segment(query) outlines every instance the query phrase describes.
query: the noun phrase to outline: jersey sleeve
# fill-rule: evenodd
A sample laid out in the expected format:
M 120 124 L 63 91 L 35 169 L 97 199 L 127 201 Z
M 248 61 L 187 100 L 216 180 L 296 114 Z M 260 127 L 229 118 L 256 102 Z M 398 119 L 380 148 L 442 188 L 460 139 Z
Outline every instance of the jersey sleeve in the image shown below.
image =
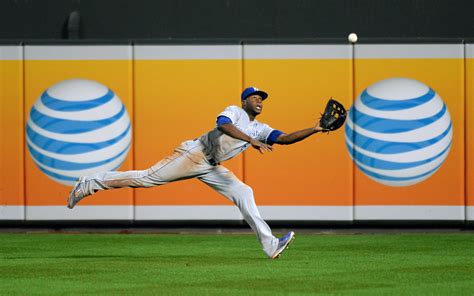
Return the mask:
M 221 116 L 229 118 L 232 122 L 234 124 L 236 124 L 240 117 L 240 113 L 237 106 L 229 106 L 222 112 L 217 116 L 217 118 L 221 117 Z
M 218 116 L 216 122 L 218 127 L 219 126 L 225 124 L 232 123 L 232 120 L 229 118 L 225 116 L 221 115 Z
M 279 136 L 285 133 L 279 130 L 273 130 L 269 135 L 267 138 L 266 143 L 270 145 L 272 145 L 276 143 Z
M 274 129 L 268 125 L 266 124 L 261 124 L 259 128 L 259 135 L 258 140 L 262 142 L 267 144 L 272 145 L 274 144 L 279 135 L 283 134 L 283 132 L 279 130 Z

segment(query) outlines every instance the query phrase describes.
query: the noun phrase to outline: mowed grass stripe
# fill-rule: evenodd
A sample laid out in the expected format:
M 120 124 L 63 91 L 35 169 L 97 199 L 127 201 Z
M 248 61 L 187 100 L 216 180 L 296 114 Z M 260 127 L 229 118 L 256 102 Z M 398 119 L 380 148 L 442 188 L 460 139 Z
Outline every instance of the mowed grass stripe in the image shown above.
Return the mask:
M 283 254 L 281 259 L 273 261 L 265 258 L 254 235 L 221 234 L 217 235 L 129 234 L 13 234 L 1 233 L 0 238 L 0 295 L 42 294 L 47 295 L 74 294 L 86 294 L 207 295 L 308 295 L 312 294 L 369 295 L 429 294 L 434 295 L 474 295 L 474 235 L 467 233 L 359 234 L 299 235 L 288 251 Z

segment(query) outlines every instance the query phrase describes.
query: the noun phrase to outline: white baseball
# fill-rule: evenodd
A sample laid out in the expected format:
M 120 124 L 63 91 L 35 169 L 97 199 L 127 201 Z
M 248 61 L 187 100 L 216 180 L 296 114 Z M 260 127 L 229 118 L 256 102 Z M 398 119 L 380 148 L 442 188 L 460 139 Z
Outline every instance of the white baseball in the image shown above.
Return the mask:
M 354 43 L 356 43 L 358 39 L 358 37 L 356 33 L 350 33 L 348 36 L 348 38 L 349 42 Z

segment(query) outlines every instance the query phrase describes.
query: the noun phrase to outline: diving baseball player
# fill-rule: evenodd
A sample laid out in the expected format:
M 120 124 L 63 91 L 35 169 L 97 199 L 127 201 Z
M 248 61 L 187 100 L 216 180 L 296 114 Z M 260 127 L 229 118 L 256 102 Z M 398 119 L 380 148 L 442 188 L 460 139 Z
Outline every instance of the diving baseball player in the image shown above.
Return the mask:
M 68 208 L 72 209 L 80 200 L 101 190 L 129 187 L 135 188 L 152 187 L 183 179 L 197 178 L 217 191 L 233 202 L 239 209 L 245 220 L 256 234 L 264 252 L 271 259 L 278 258 L 296 236 L 292 231 L 279 239 L 273 236 L 270 228 L 260 215 L 255 203 L 252 189 L 241 181 L 221 163 L 234 157 L 242 152 L 250 146 L 261 153 L 273 151 L 272 144 L 292 144 L 318 132 L 333 130 L 329 124 L 321 119 L 315 126 L 290 133 L 284 133 L 256 120 L 256 117 L 263 111 L 263 101 L 268 97 L 267 93 L 254 87 L 248 87 L 241 93 L 241 107 L 235 106 L 230 106 L 217 116 L 216 127 L 198 138 L 184 142 L 169 156 L 160 161 L 148 169 L 122 172 L 103 172 L 90 176 L 81 176 L 68 197 Z

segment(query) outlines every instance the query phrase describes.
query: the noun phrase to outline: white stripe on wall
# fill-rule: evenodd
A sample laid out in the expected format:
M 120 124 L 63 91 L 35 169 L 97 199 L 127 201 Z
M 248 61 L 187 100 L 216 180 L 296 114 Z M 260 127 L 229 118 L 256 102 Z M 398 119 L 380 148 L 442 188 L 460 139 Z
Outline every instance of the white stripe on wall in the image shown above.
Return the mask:
M 0 60 L 23 60 L 22 54 L 23 54 L 22 46 L 12 46 L 7 45 L 3 46 L 0 46 Z
M 464 49 L 462 44 L 362 44 L 360 45 L 356 45 L 354 53 L 356 59 L 440 59 L 463 58 L 464 54 Z
M 0 205 L 0 220 L 24 220 L 25 218 L 25 207 L 23 206 L 6 206 Z
M 465 216 L 465 206 L 354 206 L 354 219 L 357 220 L 464 220 Z
M 116 60 L 131 59 L 132 46 L 125 45 L 25 45 L 25 59 L 32 60 Z M 199 59 L 241 59 L 242 47 L 238 45 L 138 45 L 134 47 L 136 60 L 176 60 Z M 361 44 L 355 46 L 355 57 L 360 59 L 391 58 L 414 58 L 418 59 L 429 58 L 463 58 L 463 44 Z M 352 45 L 284 45 L 268 44 L 266 45 L 243 45 L 244 59 L 352 59 Z M 0 46 L 0 60 L 21 60 L 21 46 L 7 46 Z M 474 58 L 474 44 L 466 44 L 466 58 Z
M 69 46 L 65 45 L 25 45 L 25 60 L 132 60 L 132 45 L 73 45 Z
M 466 58 L 474 58 L 474 44 L 465 44 L 465 54 Z
M 237 207 L 233 206 L 136 206 L 135 213 L 136 220 L 242 220 L 243 218 Z M 267 220 L 327 220 L 348 221 L 352 220 L 352 206 L 258 206 L 259 210 L 263 218 Z
M 100 220 L 133 220 L 134 218 L 133 206 L 78 206 L 71 210 L 64 206 L 26 206 L 26 220 Z
M 136 206 L 134 211 L 134 206 L 78 206 L 71 211 L 64 206 L 0 206 L 0 220 L 24 220 L 26 211 L 26 220 L 32 221 L 39 220 L 164 220 L 244 220 L 236 206 Z M 349 206 L 260 206 L 259 210 L 265 220 L 279 221 L 351 221 L 354 216 L 355 220 L 463 220 L 474 221 L 474 206 L 354 206 L 354 215 L 352 217 L 353 208 Z
M 352 206 L 260 206 L 259 209 L 264 219 L 271 220 L 278 220 L 289 221 L 293 220 L 298 221 L 298 220 L 305 221 L 305 220 L 312 221 L 351 221 L 353 218 L 353 213 Z
M 466 220 L 470 221 L 474 221 L 474 206 L 466 206 Z
M 233 206 L 135 206 L 135 220 L 242 220 L 243 218 L 237 207 Z
M 352 49 L 351 45 L 282 45 L 270 44 L 268 45 L 244 45 L 244 52 L 243 57 L 248 60 L 249 59 L 352 59 Z
M 211 60 L 234 59 L 241 59 L 242 49 L 240 45 L 134 45 L 134 54 L 135 60 Z

